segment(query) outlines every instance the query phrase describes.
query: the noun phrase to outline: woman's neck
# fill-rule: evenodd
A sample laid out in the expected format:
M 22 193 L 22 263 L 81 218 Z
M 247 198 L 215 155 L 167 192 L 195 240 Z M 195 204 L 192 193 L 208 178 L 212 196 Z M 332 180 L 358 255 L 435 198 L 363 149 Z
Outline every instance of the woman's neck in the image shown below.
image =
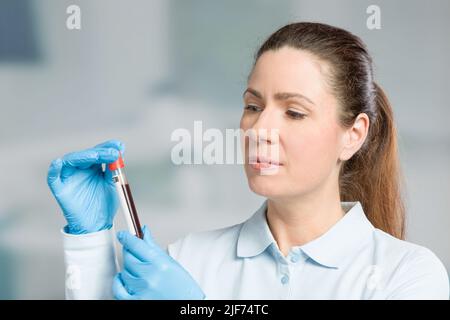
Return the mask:
M 330 194 L 322 193 L 322 196 L 310 195 L 293 199 L 284 200 L 268 199 L 267 216 L 268 225 L 279 248 L 283 255 L 287 256 L 291 247 L 305 244 L 321 236 L 342 218 L 345 213 L 341 206 L 339 192 L 330 197 Z

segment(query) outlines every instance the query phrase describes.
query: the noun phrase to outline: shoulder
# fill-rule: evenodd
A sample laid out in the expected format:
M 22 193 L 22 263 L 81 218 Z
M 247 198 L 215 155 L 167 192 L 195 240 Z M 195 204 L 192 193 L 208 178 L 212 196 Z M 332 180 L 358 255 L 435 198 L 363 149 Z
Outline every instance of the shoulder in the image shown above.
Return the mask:
M 205 231 L 190 233 L 185 236 L 178 239 L 174 242 L 168 245 L 168 252 L 175 260 L 183 260 L 184 258 L 191 257 L 197 253 L 213 252 L 214 251 L 221 250 L 225 251 L 235 247 L 243 223 L 241 223 L 223 228 Z
M 434 252 L 427 248 L 410 242 L 398 239 L 376 228 L 374 234 L 376 249 L 379 259 L 383 259 L 393 267 L 393 271 L 389 283 L 389 298 L 396 299 L 449 299 L 449 280 L 446 268 Z

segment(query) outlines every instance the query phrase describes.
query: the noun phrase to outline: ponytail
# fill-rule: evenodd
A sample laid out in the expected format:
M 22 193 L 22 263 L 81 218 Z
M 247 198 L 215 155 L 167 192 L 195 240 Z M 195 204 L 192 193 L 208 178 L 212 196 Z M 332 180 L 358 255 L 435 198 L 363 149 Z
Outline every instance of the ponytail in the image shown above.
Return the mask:
M 345 162 L 341 168 L 340 185 L 342 201 L 360 201 L 368 218 L 374 226 L 400 239 L 404 239 L 405 233 L 405 208 L 402 194 L 404 179 L 400 169 L 397 141 L 397 134 L 391 106 L 382 88 L 375 83 L 375 100 L 377 112 L 374 123 L 370 124 L 369 133 L 363 146 L 352 158 Z

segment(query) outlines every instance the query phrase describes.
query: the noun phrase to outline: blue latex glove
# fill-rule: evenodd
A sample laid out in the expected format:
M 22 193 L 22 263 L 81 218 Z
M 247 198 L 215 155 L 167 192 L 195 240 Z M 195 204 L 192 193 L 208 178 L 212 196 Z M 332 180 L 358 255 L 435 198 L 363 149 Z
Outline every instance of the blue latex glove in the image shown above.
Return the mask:
M 156 244 L 147 227 L 143 226 L 144 239 L 140 239 L 128 232 L 122 231 L 118 232 L 117 237 L 123 248 L 123 256 L 124 270 L 116 275 L 113 284 L 113 291 L 115 298 L 120 300 L 143 299 L 149 299 L 153 300 L 168 299 L 172 300 L 183 299 L 187 300 L 204 299 L 205 296 L 201 289 L 188 272 L 162 249 Z
M 89 149 L 64 155 L 64 156 L 53 161 L 50 166 L 48 171 L 47 182 L 50 189 L 62 210 L 68 224 L 65 228 L 65 231 L 72 234 L 82 234 L 99 231 L 111 228 L 114 216 L 118 208 L 119 201 L 112 178 L 112 173 L 107 167 L 104 173 L 101 166 L 102 163 L 110 163 L 116 160 L 119 155 L 119 151 L 124 152 L 124 145 L 120 141 L 114 140 L 110 140 Z

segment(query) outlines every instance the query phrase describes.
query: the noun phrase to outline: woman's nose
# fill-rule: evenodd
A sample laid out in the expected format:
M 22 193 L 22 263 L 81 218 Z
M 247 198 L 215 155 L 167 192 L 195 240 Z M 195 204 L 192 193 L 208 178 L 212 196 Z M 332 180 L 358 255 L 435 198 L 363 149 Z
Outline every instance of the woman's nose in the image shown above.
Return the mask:
M 249 135 L 250 139 L 258 145 L 265 144 L 272 144 L 274 140 L 275 140 L 273 136 L 274 134 L 274 130 L 268 130 L 265 128 L 252 128 L 252 129 Z
M 267 108 L 263 111 L 262 111 L 258 118 L 252 127 L 252 133 L 250 137 L 259 143 L 266 143 L 271 144 L 278 141 L 279 127 L 278 122 L 276 118 L 276 113 L 268 111 Z

